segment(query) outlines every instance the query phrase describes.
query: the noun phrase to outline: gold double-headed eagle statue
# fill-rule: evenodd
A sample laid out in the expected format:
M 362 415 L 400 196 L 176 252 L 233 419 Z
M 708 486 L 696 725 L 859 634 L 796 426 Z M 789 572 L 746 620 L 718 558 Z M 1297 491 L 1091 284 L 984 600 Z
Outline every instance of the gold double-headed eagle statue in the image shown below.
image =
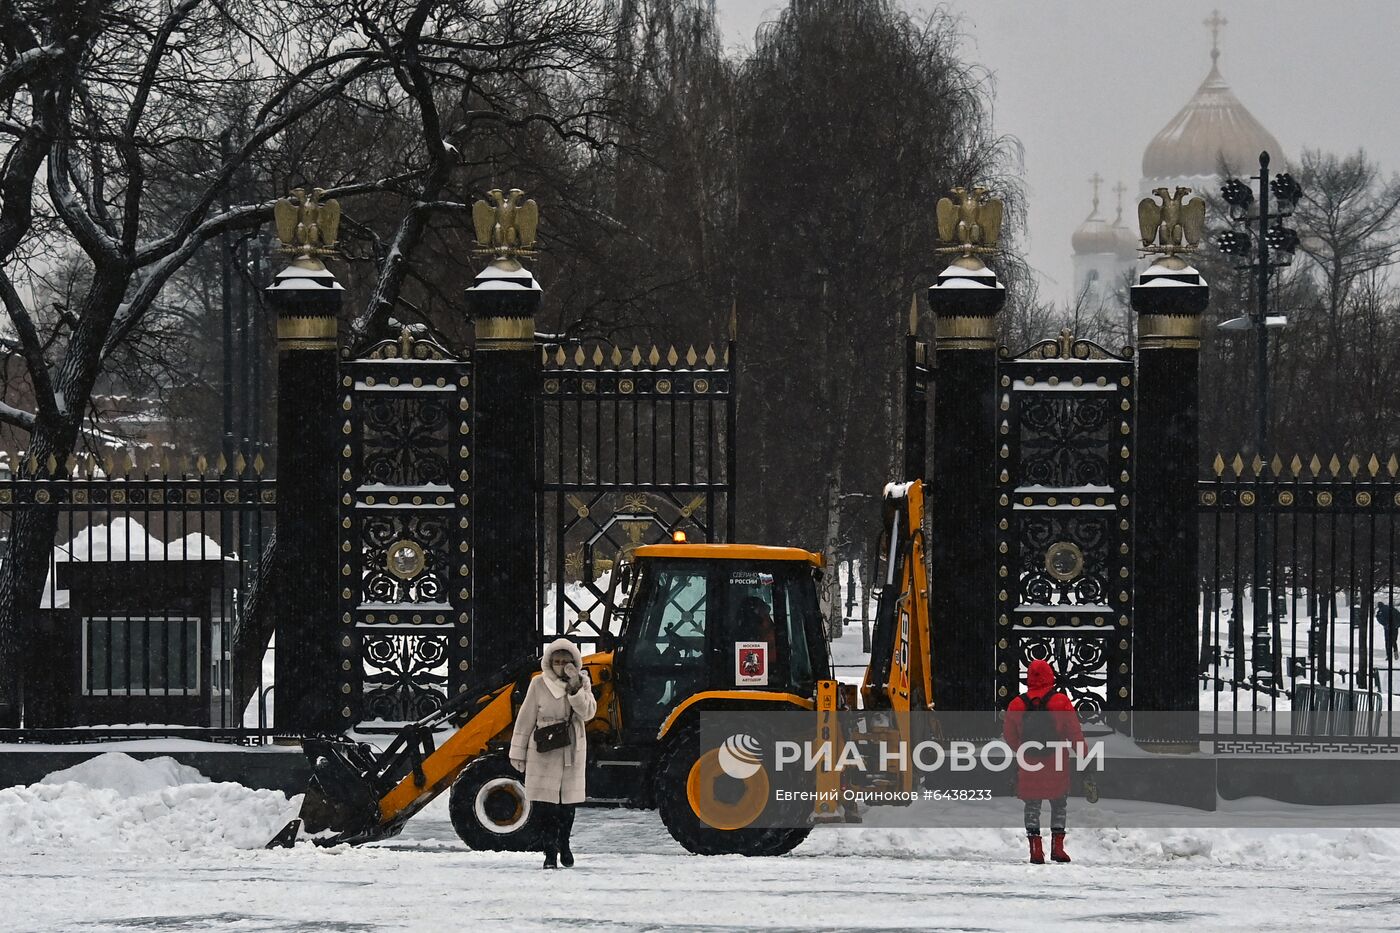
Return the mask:
M 281 251 L 300 257 L 317 258 L 334 254 L 341 214 L 338 202 L 334 199 L 323 200 L 324 188 L 313 188 L 308 197 L 304 188 L 295 188 L 285 198 L 279 199 L 274 206 L 274 218 L 277 235 L 282 244 Z
M 478 247 L 474 252 L 478 255 L 502 259 L 535 256 L 536 233 L 538 226 L 538 206 L 533 199 L 521 201 L 525 191 L 513 187 L 507 194 L 500 189 L 492 189 L 486 193 L 494 204 L 479 199 L 473 206 L 473 219 Z
M 974 185 L 970 191 L 963 187 L 951 188 L 951 197 L 942 198 L 937 204 L 936 212 L 939 240 L 949 245 L 938 250 L 943 253 L 959 253 L 964 257 L 995 253 L 1004 211 L 1004 203 L 999 199 L 990 197 L 988 189 Z
M 1142 199 L 1137 206 L 1143 253 L 1172 256 L 1196 251 L 1205 232 L 1206 201 L 1200 197 L 1184 200 L 1193 190 L 1189 187 L 1178 186 L 1173 193 L 1166 186 L 1154 189 L 1153 194 L 1161 203 L 1150 197 Z

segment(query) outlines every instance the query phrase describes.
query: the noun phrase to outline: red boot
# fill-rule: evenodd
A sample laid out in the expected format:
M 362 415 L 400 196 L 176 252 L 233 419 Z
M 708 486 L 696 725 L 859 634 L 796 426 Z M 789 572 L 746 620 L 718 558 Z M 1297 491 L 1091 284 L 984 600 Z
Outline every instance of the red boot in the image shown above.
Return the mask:
M 1064 848 L 1065 832 L 1052 833 L 1052 842 L 1051 857 L 1053 861 L 1067 863 L 1071 862 L 1071 858 L 1066 852 Z
M 1030 862 L 1033 864 L 1045 864 L 1042 836 L 1037 835 L 1028 836 L 1030 852 Z

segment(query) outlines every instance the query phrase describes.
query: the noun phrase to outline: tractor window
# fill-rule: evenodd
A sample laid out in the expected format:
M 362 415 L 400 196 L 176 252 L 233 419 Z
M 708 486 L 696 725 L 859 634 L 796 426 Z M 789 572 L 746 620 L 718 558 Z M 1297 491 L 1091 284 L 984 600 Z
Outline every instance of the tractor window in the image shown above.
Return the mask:
M 788 580 L 785 591 L 787 601 L 786 610 L 787 635 L 791 650 L 791 679 L 795 687 L 815 689 L 811 658 L 808 648 L 808 642 L 806 621 L 807 615 L 806 594 L 801 585 L 801 580 L 795 577 Z
M 628 728 L 644 732 L 657 729 L 667 713 L 682 700 L 703 688 L 706 680 L 706 628 L 708 589 L 707 568 L 698 562 L 677 562 L 657 567 L 639 592 L 641 616 L 637 620 L 635 636 L 627 647 L 627 686 L 623 721 Z

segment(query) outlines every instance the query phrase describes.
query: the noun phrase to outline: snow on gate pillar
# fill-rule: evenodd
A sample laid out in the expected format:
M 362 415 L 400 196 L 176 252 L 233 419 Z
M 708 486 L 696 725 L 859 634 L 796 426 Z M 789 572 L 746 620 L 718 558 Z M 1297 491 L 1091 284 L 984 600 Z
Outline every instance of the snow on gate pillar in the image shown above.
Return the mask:
M 282 544 L 276 568 L 274 728 L 291 733 L 336 732 L 345 727 L 339 711 L 345 705 L 336 661 L 337 577 L 337 440 L 341 423 L 336 406 L 338 386 L 338 317 L 344 289 L 321 260 L 333 253 L 340 216 L 337 201 L 320 202 L 318 189 L 308 196 L 298 188 L 275 205 L 276 230 L 284 251 L 295 257 L 265 292 L 277 315 L 278 362 L 277 535 Z
M 1167 207 L 1145 198 L 1139 209 L 1147 251 L 1164 254 L 1145 271 L 1131 290 L 1131 306 L 1138 316 L 1137 429 L 1138 435 L 1134 613 L 1134 737 L 1157 750 L 1195 751 L 1197 743 L 1195 713 L 1198 708 L 1198 548 L 1196 497 L 1199 439 L 1199 356 L 1203 313 L 1209 302 L 1209 287 L 1199 272 L 1180 257 L 1191 252 L 1203 234 L 1205 206 L 1201 199 L 1179 203 L 1189 189 L 1178 188 L 1173 199 L 1180 210 L 1180 220 L 1167 230 Z
M 995 566 L 996 476 L 996 316 L 1005 302 L 1005 288 L 980 257 L 995 251 L 1002 210 L 1000 201 L 987 198 L 984 189 L 974 188 L 971 193 L 960 188 L 953 191 L 961 203 L 945 198 L 938 203 L 939 236 L 958 256 L 928 290 L 928 301 L 936 318 L 931 495 L 931 599 L 935 702 L 940 709 L 969 711 L 994 709 L 996 586 L 990 568 Z
M 535 341 L 535 317 L 543 298 L 539 284 L 518 258 L 532 256 L 539 213 L 533 200 L 519 202 L 523 192 L 513 188 L 505 195 L 499 189 L 488 192 L 494 204 L 478 200 L 472 212 L 480 254 L 493 258 L 465 293 L 475 330 L 473 362 L 475 454 L 472 513 L 474 569 L 472 663 L 476 671 L 491 671 L 538 650 L 537 532 L 540 524 L 537 455 L 537 405 L 540 363 Z

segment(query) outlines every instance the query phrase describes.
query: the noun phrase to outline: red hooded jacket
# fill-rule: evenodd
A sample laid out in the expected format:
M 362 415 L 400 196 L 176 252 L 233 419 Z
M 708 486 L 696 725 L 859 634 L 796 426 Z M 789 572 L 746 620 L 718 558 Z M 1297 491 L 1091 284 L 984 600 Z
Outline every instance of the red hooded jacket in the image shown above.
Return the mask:
M 1067 751 L 1056 757 L 1053 751 L 1044 757 L 1026 755 L 1029 762 L 1042 764 L 1039 771 L 1018 766 L 1017 796 L 1022 800 L 1053 799 L 1066 796 L 1070 788 L 1070 778 L 1074 765 Z M 1067 696 L 1058 692 L 1050 696 L 1045 708 L 1052 712 L 1056 732 L 1060 739 L 1071 742 L 1078 755 L 1085 755 L 1086 746 L 1075 708 Z M 1055 673 L 1050 664 L 1043 660 L 1034 660 L 1028 668 L 1026 695 L 1034 700 L 1054 690 Z M 1022 741 L 1023 718 L 1029 707 L 1019 695 L 1009 703 L 1004 725 L 1004 739 L 1013 750 L 1019 749 Z

